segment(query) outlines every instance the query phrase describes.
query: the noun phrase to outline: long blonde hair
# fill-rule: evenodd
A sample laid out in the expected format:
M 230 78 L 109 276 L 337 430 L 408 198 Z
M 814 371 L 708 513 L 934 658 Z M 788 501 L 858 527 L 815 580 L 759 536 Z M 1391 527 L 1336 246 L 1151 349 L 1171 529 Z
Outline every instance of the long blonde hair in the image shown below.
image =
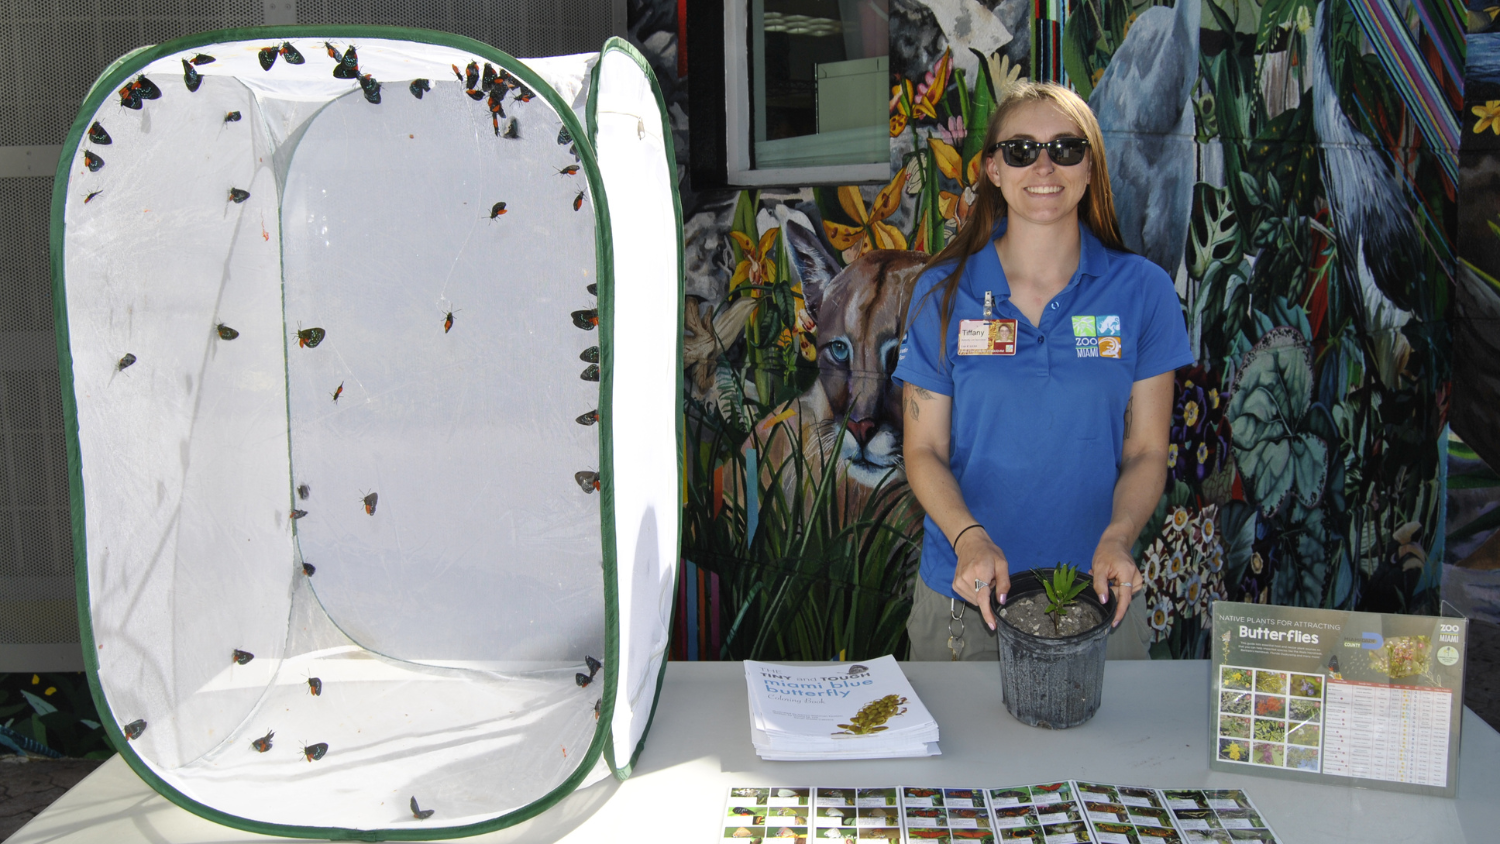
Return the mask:
M 1055 83 L 1023 81 L 1012 85 L 989 119 L 982 148 L 987 151 L 996 142 L 1003 123 L 1015 110 L 1030 103 L 1045 102 L 1055 107 L 1081 130 L 1088 143 L 1088 156 L 1092 169 L 1090 181 L 1080 202 L 1081 220 L 1106 247 L 1128 252 L 1120 236 L 1110 184 L 1101 130 L 1096 117 L 1084 100 L 1071 90 Z M 946 263 L 954 263 L 954 270 L 942 283 L 931 289 L 921 304 L 940 289 L 940 358 L 946 354 L 946 339 L 959 283 L 970 256 L 989 246 L 996 223 L 1009 213 L 1002 191 L 985 174 L 977 181 L 975 201 L 966 220 L 950 242 L 924 265 L 923 272 Z

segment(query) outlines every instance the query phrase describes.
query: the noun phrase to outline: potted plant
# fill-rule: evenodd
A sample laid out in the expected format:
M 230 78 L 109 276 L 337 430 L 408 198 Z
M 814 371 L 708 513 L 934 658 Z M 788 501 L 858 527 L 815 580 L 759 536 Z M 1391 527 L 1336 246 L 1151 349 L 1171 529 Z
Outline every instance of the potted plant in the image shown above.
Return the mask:
M 995 604 L 1003 696 L 1007 710 L 1017 719 L 1034 726 L 1062 729 L 1082 724 L 1094 715 L 1100 703 L 1111 613 L 1097 600 L 1089 575 L 1080 573 L 1074 566 L 1061 564 L 1051 569 L 1022 571 L 1011 578 L 1010 599 L 1003 608 Z

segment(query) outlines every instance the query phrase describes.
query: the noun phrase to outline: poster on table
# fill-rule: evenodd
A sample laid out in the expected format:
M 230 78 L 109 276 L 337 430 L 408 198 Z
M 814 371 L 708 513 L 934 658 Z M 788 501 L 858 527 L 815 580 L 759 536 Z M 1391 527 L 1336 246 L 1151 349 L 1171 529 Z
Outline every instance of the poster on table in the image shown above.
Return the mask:
M 1452 797 L 1456 793 L 1467 622 L 1461 618 L 1362 613 L 1222 602 L 1214 606 L 1210 707 L 1211 769 L 1236 773 L 1257 773 L 1314 781 Z

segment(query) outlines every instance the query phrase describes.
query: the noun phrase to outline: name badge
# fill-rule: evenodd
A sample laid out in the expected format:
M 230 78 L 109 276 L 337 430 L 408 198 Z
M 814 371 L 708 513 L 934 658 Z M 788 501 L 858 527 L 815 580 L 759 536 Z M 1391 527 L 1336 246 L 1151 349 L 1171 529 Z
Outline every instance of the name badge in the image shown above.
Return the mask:
M 979 320 L 961 320 L 959 328 L 958 355 L 1014 355 L 1016 351 L 1017 319 L 981 319 Z

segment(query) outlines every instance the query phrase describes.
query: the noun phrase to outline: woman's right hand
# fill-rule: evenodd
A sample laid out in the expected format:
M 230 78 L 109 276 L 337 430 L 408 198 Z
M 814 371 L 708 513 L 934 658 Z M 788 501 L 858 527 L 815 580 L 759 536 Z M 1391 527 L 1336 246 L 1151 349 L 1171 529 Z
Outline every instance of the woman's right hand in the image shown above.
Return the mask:
M 960 537 L 955 547 L 957 563 L 952 586 L 954 593 L 978 606 L 989 629 L 995 630 L 996 620 L 988 598 L 992 592 L 1002 606 L 1010 587 L 1007 560 L 1003 552 L 991 539 L 982 526 L 965 531 Z

